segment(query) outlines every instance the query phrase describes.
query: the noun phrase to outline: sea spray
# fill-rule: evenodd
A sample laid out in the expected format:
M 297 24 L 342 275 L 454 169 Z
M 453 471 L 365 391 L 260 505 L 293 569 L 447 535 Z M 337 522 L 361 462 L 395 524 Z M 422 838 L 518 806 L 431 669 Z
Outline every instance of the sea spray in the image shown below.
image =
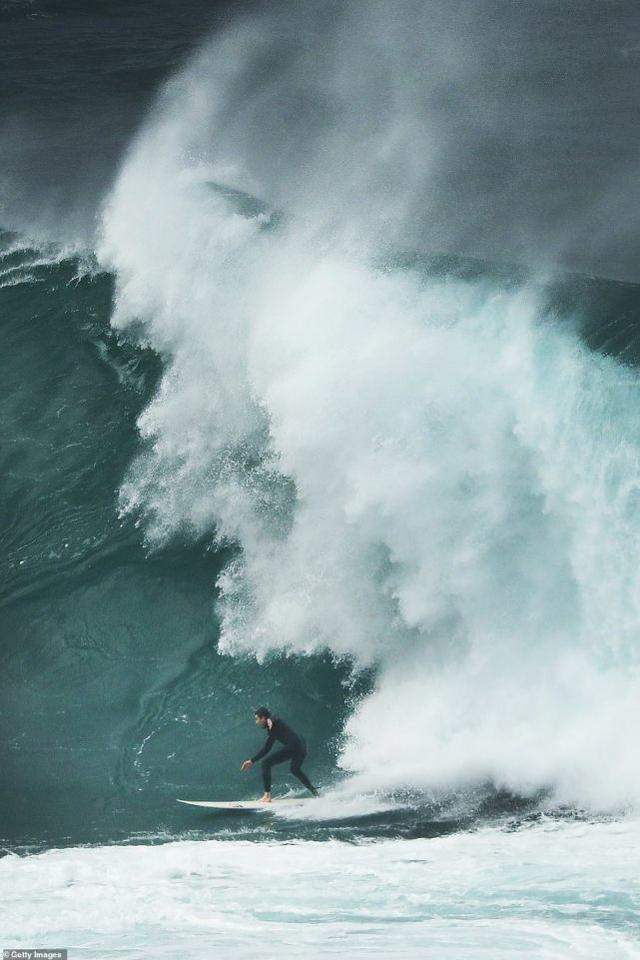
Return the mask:
M 318 116 L 315 80 L 276 131 L 268 129 L 292 97 L 306 52 L 295 47 L 289 66 L 262 86 L 260 64 L 275 42 L 268 28 L 252 21 L 228 31 L 169 85 L 130 151 L 105 210 L 100 257 L 118 276 L 114 327 L 140 336 L 166 359 L 160 389 L 138 422 L 144 445 L 121 488 L 121 509 L 145 518 L 148 541 L 160 544 L 180 531 L 240 545 L 240 554 L 219 578 L 222 653 L 331 652 L 378 669 L 377 687 L 351 717 L 341 761 L 364 785 L 387 788 L 487 780 L 522 793 L 550 787 L 562 799 L 609 807 L 640 800 L 640 775 L 630 759 L 640 728 L 637 672 L 639 427 L 636 373 L 585 349 L 573 329 L 550 315 L 534 285 L 497 285 L 487 277 L 465 282 L 388 266 L 390 245 L 413 239 L 410 211 L 420 193 L 413 178 L 397 175 L 393 189 L 383 171 L 402 171 L 409 145 L 398 136 L 397 114 L 368 112 L 367 136 L 350 124 L 360 100 Z M 329 45 L 317 70 L 338 64 L 338 83 L 353 79 L 339 47 Z M 236 89 L 241 78 L 248 83 L 246 99 L 238 104 Z M 415 102 L 402 105 L 404 132 Z M 366 73 L 357 89 L 370 102 Z M 306 128 L 315 151 L 299 143 Z M 238 204 L 241 194 L 260 205 Z

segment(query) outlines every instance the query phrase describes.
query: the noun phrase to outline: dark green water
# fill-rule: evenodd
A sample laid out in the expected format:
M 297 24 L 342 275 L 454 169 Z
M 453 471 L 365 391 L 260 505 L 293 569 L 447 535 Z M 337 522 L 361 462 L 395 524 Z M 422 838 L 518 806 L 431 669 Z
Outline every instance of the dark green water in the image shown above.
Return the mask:
M 161 363 L 152 352 L 116 342 L 108 326 L 114 285 L 109 275 L 83 273 L 77 257 L 56 262 L 36 250 L 23 249 L 5 254 L 0 306 L 4 348 L 0 357 L 3 436 L 1 452 L 2 510 L 0 605 L 2 756 L 2 837 L 4 844 L 79 843 L 129 836 L 134 832 L 175 833 L 203 822 L 203 818 L 175 805 L 175 796 L 234 798 L 259 792 L 258 774 L 240 774 L 239 765 L 263 740 L 253 725 L 252 708 L 265 701 L 282 710 L 307 736 L 311 752 L 310 773 L 321 783 L 333 774 L 337 738 L 350 701 L 359 688 L 350 686 L 348 669 L 321 658 L 285 659 L 260 665 L 217 655 L 214 581 L 227 556 L 210 552 L 204 544 L 176 544 L 153 556 L 145 551 L 139 529 L 117 517 L 117 487 L 138 444 L 135 418 L 154 390 Z M 14 238 L 5 235 L 5 249 L 14 247 Z

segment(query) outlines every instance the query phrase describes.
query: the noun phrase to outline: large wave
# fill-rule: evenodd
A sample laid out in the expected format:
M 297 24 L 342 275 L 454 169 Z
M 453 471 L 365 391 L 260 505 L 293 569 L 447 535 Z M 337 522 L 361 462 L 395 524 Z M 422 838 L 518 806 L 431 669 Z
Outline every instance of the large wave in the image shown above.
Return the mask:
M 391 44 L 376 45 L 381 6 L 376 3 L 369 23 L 344 22 L 317 41 L 323 19 L 283 36 L 278 17 L 246 20 L 213 42 L 168 86 L 133 145 L 105 208 L 100 258 L 117 273 L 115 329 L 135 332 L 164 356 L 166 368 L 158 393 L 138 421 L 144 445 L 121 489 L 121 509 L 143 518 L 149 542 L 162 543 L 180 531 L 240 545 L 240 554 L 219 579 L 222 651 L 234 655 L 329 650 L 378 669 L 376 687 L 349 720 L 341 762 L 365 787 L 426 786 L 482 779 L 523 792 L 552 786 L 558 798 L 603 806 L 640 800 L 640 774 L 632 757 L 640 730 L 638 667 L 638 520 L 640 401 L 635 372 L 585 348 L 570 324 L 555 322 L 541 302 L 540 284 L 497 284 L 488 276 L 464 280 L 394 263 L 389 250 L 439 238 L 424 206 L 435 134 L 418 111 L 425 84 L 406 81 L 412 41 L 397 17 Z

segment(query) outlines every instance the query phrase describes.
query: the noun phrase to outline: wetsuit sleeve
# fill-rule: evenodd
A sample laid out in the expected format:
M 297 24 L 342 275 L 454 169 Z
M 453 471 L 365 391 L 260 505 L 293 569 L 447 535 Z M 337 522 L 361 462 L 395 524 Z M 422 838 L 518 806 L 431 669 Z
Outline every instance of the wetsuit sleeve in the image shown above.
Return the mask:
M 272 730 L 269 734 L 265 743 L 261 750 L 257 754 L 251 758 L 252 762 L 256 762 L 266 755 L 272 747 L 275 740 L 275 734 Z

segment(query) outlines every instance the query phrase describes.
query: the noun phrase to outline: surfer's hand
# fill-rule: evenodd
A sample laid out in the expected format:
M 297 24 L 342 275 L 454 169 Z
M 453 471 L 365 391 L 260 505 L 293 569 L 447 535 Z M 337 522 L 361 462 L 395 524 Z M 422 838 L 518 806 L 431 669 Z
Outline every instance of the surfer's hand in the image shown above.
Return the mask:
M 243 762 L 241 766 L 241 771 L 245 771 L 251 768 L 253 764 L 252 760 L 248 759 Z

